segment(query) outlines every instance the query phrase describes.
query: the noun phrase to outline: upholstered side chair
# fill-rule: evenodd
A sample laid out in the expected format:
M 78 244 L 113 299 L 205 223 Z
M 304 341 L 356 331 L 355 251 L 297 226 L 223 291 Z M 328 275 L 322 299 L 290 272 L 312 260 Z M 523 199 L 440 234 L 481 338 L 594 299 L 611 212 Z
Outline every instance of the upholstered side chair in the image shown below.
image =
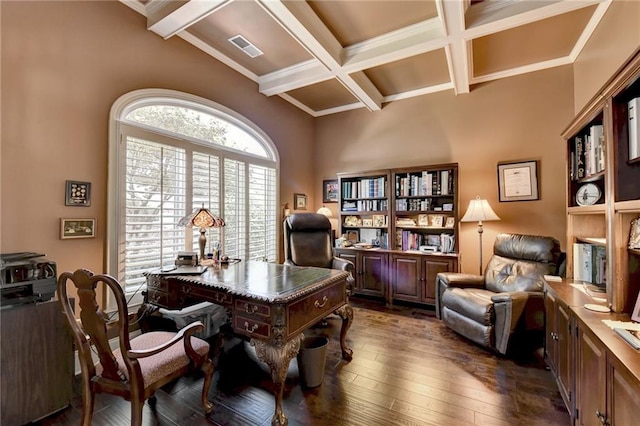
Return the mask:
M 488 262 L 483 276 L 459 273 L 439 273 L 436 278 L 436 315 L 451 329 L 478 344 L 504 354 L 511 349 L 522 349 L 517 346 L 525 345 L 535 348 L 542 346 L 544 335 L 544 274 L 557 275 L 562 274 L 564 255 L 561 251 L 559 241 L 552 237 L 502 233 L 497 235 L 493 248 L 493 255 Z
M 351 261 L 334 256 L 331 226 L 329 219 L 323 215 L 315 213 L 299 213 L 288 216 L 284 222 L 284 265 L 309 266 L 342 270 L 350 273 L 347 283 L 347 290 L 350 296 L 354 283 L 353 273 L 355 267 Z
M 57 284 L 58 300 L 75 339 L 82 376 L 83 417 L 82 425 L 91 426 L 95 393 L 108 393 L 117 395 L 131 402 L 131 425 L 142 425 L 142 412 L 144 403 L 148 398 L 153 409 L 155 402 L 155 390 L 199 367 L 204 373 L 202 401 L 205 413 L 210 413 L 213 407 L 207 398 L 215 366 L 209 358 L 209 343 L 191 335 L 204 329 L 202 323 L 196 322 L 177 332 L 150 332 L 131 338 L 129 334 L 129 320 L 126 302 L 122 288 L 115 278 L 107 275 L 95 275 L 88 270 L 80 269 L 73 272 L 65 272 L 59 276 Z M 117 305 L 117 319 L 112 320 L 100 309 L 96 299 L 96 287 L 102 282 L 113 294 Z M 75 317 L 72 304 L 67 292 L 68 280 L 76 287 L 80 317 L 78 322 Z M 108 338 L 114 334 L 119 340 L 119 348 L 111 350 Z M 92 356 L 93 348 L 97 356 L 97 363 Z

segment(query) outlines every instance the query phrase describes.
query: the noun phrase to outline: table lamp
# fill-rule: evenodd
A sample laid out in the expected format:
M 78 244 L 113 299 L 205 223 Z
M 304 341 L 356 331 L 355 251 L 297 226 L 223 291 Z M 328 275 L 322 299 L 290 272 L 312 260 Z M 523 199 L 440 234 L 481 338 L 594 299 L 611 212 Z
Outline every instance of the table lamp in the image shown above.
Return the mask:
M 200 236 L 198 240 L 200 253 L 200 263 L 205 259 L 206 236 L 205 234 L 207 228 L 216 227 L 221 227 L 225 226 L 225 221 L 221 218 L 212 214 L 209 210 L 205 208 L 203 203 L 201 208 L 196 210 L 191 214 L 184 217 L 178 222 L 178 226 L 192 226 L 200 228 Z
M 470 201 L 467 211 L 461 219 L 461 222 L 478 222 L 479 246 L 479 275 L 483 275 L 482 266 L 483 265 L 482 258 L 482 245 L 483 221 L 491 221 L 500 220 L 500 219 L 493 210 L 486 199 L 481 199 L 478 195 L 476 198 Z

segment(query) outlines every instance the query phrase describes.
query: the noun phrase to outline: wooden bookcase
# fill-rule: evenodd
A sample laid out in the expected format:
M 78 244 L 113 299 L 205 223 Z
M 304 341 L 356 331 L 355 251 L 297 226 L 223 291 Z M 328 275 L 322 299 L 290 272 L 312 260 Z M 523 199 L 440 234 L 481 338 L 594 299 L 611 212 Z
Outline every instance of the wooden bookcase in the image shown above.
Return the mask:
M 606 246 L 605 270 L 607 300 L 613 312 L 630 313 L 640 290 L 640 251 L 628 248 L 631 221 L 640 216 L 640 160 L 629 158 L 629 118 L 628 104 L 631 99 L 640 97 L 640 50 L 634 55 L 578 115 L 563 133 L 567 146 L 567 276 L 570 280 L 576 277 L 573 248 L 575 242 Z M 592 173 L 580 172 L 580 167 L 578 142 L 591 134 L 594 126 L 601 126 L 604 140 L 602 170 L 591 168 Z M 575 197 L 581 186 L 594 183 L 600 190 L 601 196 L 593 205 L 579 205 Z M 598 151 L 592 150 L 600 160 Z
M 442 164 L 414 167 L 344 173 L 339 173 L 339 234 L 354 244 L 347 248 L 335 248 L 336 255 L 352 261 L 355 266 L 355 284 L 354 293 L 381 298 L 390 303 L 401 301 L 423 304 L 435 304 L 435 277 L 438 272 L 454 272 L 458 270 L 458 164 Z M 449 248 L 448 252 L 442 253 L 443 241 Z

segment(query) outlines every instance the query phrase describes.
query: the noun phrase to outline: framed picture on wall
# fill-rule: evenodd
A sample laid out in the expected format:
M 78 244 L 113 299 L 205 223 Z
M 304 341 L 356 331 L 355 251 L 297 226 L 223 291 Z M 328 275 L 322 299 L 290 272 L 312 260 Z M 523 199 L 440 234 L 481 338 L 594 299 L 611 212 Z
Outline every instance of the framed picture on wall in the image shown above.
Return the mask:
M 338 203 L 338 180 L 334 179 L 335 180 L 323 180 L 323 203 Z
M 304 194 L 295 193 L 297 194 L 294 194 L 294 210 L 307 210 L 307 196 Z
M 70 219 L 72 218 L 61 218 L 60 223 L 60 239 L 94 238 L 96 234 L 96 219 L 92 218 Z
M 537 168 L 537 161 L 514 162 L 510 163 L 504 162 L 498 164 L 499 202 L 517 201 L 530 201 L 539 199 Z
M 91 183 L 87 182 L 75 181 L 67 180 L 65 184 L 65 206 L 82 206 L 87 207 L 91 205 Z

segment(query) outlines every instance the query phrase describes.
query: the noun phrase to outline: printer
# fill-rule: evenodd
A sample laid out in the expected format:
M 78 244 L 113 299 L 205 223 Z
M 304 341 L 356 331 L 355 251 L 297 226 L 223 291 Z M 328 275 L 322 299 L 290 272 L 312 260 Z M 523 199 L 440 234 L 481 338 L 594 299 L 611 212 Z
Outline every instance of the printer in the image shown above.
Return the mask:
M 36 303 L 50 300 L 55 295 L 57 275 L 55 262 L 45 259 L 43 254 L 32 252 L 20 252 L 16 253 L 6 253 L 0 254 L 0 307 L 2 308 L 30 303 Z

